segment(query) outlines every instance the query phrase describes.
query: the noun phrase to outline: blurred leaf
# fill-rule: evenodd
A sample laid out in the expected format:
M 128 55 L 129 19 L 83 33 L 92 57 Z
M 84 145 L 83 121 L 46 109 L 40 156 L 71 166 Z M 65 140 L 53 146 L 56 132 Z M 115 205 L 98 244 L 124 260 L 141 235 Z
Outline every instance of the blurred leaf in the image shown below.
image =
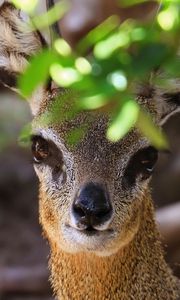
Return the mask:
M 125 136 L 128 132 L 135 124 L 137 120 L 139 112 L 139 107 L 137 103 L 130 98 L 125 99 L 127 100 L 123 100 L 123 103 L 117 115 L 112 121 L 107 131 L 107 137 L 110 141 L 115 142 L 116 142 Z
M 145 2 L 147 2 L 147 0 L 121 0 L 120 4 L 122 5 L 120 6 L 126 7 L 138 4 Z
M 120 32 L 112 34 L 111 36 L 103 41 L 97 42 L 94 48 L 94 54 L 96 58 L 101 59 L 106 59 L 110 57 L 113 53 L 114 52 L 121 47 L 127 47 L 129 44 L 130 40 L 128 35 L 126 32 L 120 31 Z
M 20 145 L 24 147 L 29 145 L 30 141 L 31 141 L 32 129 L 32 125 L 33 124 L 29 123 L 25 125 L 22 129 L 19 136 L 18 141 Z
M 71 146 L 76 146 L 78 142 L 80 142 L 83 138 L 85 135 L 87 131 L 87 127 L 84 123 L 83 126 L 82 126 L 78 128 L 71 129 L 67 134 L 66 136 L 66 140 L 70 147 Z
M 159 24 L 163 30 L 169 31 L 173 29 L 173 28 L 177 22 L 179 17 L 178 12 L 176 6 L 172 6 L 167 9 L 160 12 L 157 19 Z
M 137 75 L 138 73 L 143 75 L 145 72 L 148 73 L 154 69 L 160 67 L 163 62 L 165 62 L 165 60 L 169 58 L 170 52 L 169 47 L 168 49 L 167 45 L 158 43 L 150 43 L 145 46 L 141 48 L 137 56 L 135 56 L 132 65 L 132 69 L 136 71 Z
M 71 55 L 72 54 L 71 49 L 68 43 L 63 39 L 57 38 L 59 39 L 56 39 L 54 43 L 54 47 L 59 54 L 66 57 L 67 56 Z
M 71 92 L 69 91 L 61 94 L 59 98 L 54 100 L 50 110 L 41 116 L 41 120 L 46 124 L 53 122 L 58 123 L 72 120 L 80 110 L 95 110 L 100 108 L 107 109 L 111 116 L 115 106 L 119 109 L 112 118 L 110 126 L 107 132 L 108 137 L 112 142 L 117 141 L 121 138 L 136 124 L 143 134 L 147 136 L 156 147 L 164 148 L 167 143 L 164 136 L 154 124 L 149 116 L 139 109 L 139 105 L 133 100 L 134 86 L 137 81 L 145 81 L 151 79 L 152 84 L 157 83 L 167 90 L 173 89 L 173 78 L 179 78 L 180 60 L 176 58 L 179 48 L 180 41 L 179 37 L 180 21 L 180 4 L 179 0 L 163 0 L 161 10 L 157 12 L 157 17 L 153 23 L 144 24 L 140 24 L 134 20 L 126 20 L 120 25 L 119 17 L 115 16 L 110 17 L 94 29 L 83 38 L 78 45 L 75 53 L 73 53 L 71 48 L 61 37 L 55 41 L 52 50 L 44 50 L 37 54 L 37 56 L 32 58 L 31 62 L 24 74 L 20 79 L 20 87 L 24 96 L 29 97 L 37 86 L 46 83 L 50 74 L 59 87 L 63 87 L 63 92 L 70 88 Z M 64 0 L 50 10 L 46 14 L 34 17 L 33 22 L 35 27 L 42 28 L 50 25 L 56 21 L 63 15 L 67 8 Z M 148 0 L 123 0 L 123 6 L 130 6 L 139 3 L 145 2 Z M 74 134 L 76 140 L 81 134 L 83 129 L 79 128 L 70 134 L 70 140 L 74 143 L 72 135 Z M 18 3 L 18 5 L 31 2 L 33 8 L 37 0 L 26 1 L 13 0 Z M 151 74 L 158 69 L 162 71 L 161 76 L 152 78 Z M 34 8 L 28 9 L 31 15 Z
M 126 77 L 124 73 L 120 71 L 116 71 L 114 72 L 109 74 L 107 79 L 108 79 L 109 82 L 114 86 L 117 91 L 124 91 L 127 87 L 128 82 Z
M 163 65 L 165 73 L 166 71 L 167 76 L 171 76 L 171 78 L 172 78 L 177 76 L 178 78 L 180 75 L 180 57 L 178 56 L 173 58 L 172 58 Z
M 31 59 L 30 63 L 22 76 L 20 76 L 19 81 L 19 85 L 21 92 L 24 97 L 29 97 L 32 93 L 40 84 L 44 84 L 47 80 L 49 75 L 49 69 L 52 63 L 53 63 L 57 60 L 57 56 L 56 55 L 52 50 L 45 49 L 39 53 L 34 57 Z
M 38 3 L 38 0 L 11 0 L 12 3 L 18 8 L 30 14 L 34 11 Z
M 98 42 L 103 39 L 109 34 L 115 30 L 119 24 L 119 18 L 116 16 L 111 16 L 106 20 L 88 33 L 79 43 L 77 47 L 77 49 L 79 53 L 83 53 L 85 52 L 94 45 Z
M 68 9 L 68 5 L 67 1 L 61 1 L 56 4 L 44 14 L 35 16 L 32 20 L 32 24 L 35 29 L 39 29 L 46 28 L 51 25 L 55 23 L 57 21 L 59 21 Z M 29 0 L 31 1 L 33 0 Z
M 79 111 L 78 107 L 75 105 L 75 101 L 77 97 L 77 95 L 73 90 L 69 90 L 67 91 L 65 90 L 61 92 L 60 93 L 57 98 L 54 99 L 52 103 L 49 104 L 46 111 L 33 121 L 34 126 L 48 126 L 54 124 L 60 124 L 67 121 L 71 120 L 76 117 L 76 116 Z
M 50 69 L 50 73 L 52 77 L 52 78 L 59 86 L 64 87 L 68 87 L 72 85 L 74 83 L 80 80 L 81 80 L 81 75 L 76 69 L 72 67 L 68 67 L 66 68 L 61 65 L 57 63 L 55 63 L 51 65 Z
M 82 57 L 78 57 L 75 61 L 75 66 L 76 68 L 79 72 L 80 73 L 84 75 L 90 74 L 92 71 L 92 67 L 88 60 L 86 58 Z
M 138 119 L 136 125 L 143 134 L 144 135 L 150 140 L 151 144 L 157 148 L 158 149 L 168 149 L 169 147 L 169 145 L 167 139 L 165 135 L 159 127 L 154 124 L 149 114 L 142 110 L 141 110 L 139 114 Z
M 132 41 L 140 41 L 145 39 L 147 35 L 147 30 L 145 28 L 141 27 L 136 27 L 134 28 L 133 28 L 130 34 L 131 36 Z
M 80 98 L 78 102 L 78 106 L 82 109 L 89 110 L 94 110 L 99 108 L 103 106 L 108 103 L 107 95 L 105 94 L 97 94 L 92 96 Z

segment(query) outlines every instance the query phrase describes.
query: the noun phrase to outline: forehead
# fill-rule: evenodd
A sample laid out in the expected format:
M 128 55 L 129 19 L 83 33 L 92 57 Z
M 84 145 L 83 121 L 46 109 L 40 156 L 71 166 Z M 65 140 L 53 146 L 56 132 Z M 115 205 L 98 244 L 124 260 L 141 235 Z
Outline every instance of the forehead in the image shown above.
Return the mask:
M 66 151 L 75 155 L 79 155 L 93 159 L 96 155 L 105 156 L 109 153 L 114 154 L 123 155 L 132 153 L 139 149 L 149 145 L 148 140 L 144 137 L 142 137 L 137 129 L 132 129 L 130 133 L 126 135 L 123 139 L 116 143 L 112 143 L 106 139 L 106 132 L 108 124 L 108 117 L 99 112 L 91 112 L 85 111 L 73 116 L 74 102 L 75 95 L 71 92 L 62 90 L 54 94 L 43 100 L 41 104 L 39 113 L 33 124 L 35 134 L 40 134 L 45 138 L 51 140 L 64 152 Z M 145 107 L 154 117 L 156 120 L 156 109 L 155 100 L 152 93 L 147 96 L 142 95 L 137 98 L 137 100 L 141 106 Z M 73 140 L 76 140 L 75 135 L 79 136 L 79 132 L 83 136 L 78 142 L 72 145 L 69 137 L 73 137 Z M 56 98 L 57 94 L 59 98 Z
M 66 123 L 56 123 L 49 126 L 37 126 L 38 122 L 34 127 L 34 134 L 40 135 L 46 139 L 54 142 L 56 145 L 62 152 L 71 154 L 74 156 L 80 157 L 89 160 L 93 159 L 101 160 L 110 156 L 116 155 L 119 157 L 128 155 L 128 156 L 140 149 L 150 145 L 147 139 L 141 135 L 137 129 L 133 129 L 122 139 L 118 143 L 113 143 L 107 140 L 106 136 L 106 132 L 108 124 L 107 122 L 107 118 L 101 115 L 95 117 L 91 123 L 87 125 L 87 120 L 84 113 L 82 119 L 82 115 L 75 119 Z M 86 124 L 83 134 L 84 133 L 83 137 L 79 138 L 74 137 L 76 143 L 72 144 L 71 143 L 68 137 L 78 130 L 80 128 Z

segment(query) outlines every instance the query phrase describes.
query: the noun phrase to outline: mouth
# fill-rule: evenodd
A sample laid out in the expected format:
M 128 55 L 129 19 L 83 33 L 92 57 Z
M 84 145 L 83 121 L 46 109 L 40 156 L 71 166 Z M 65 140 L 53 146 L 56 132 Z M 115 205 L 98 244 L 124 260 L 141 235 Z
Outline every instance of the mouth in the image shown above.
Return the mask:
M 90 236 L 101 236 L 109 234 L 113 232 L 113 230 L 112 229 L 104 230 L 105 231 L 98 230 L 90 226 L 88 227 L 84 230 L 79 231 L 78 229 L 77 231 L 85 235 Z
M 65 225 L 64 228 L 64 235 L 66 239 L 67 240 L 74 244 L 74 246 L 78 247 L 81 252 L 81 250 L 92 251 L 101 251 L 105 249 L 107 245 L 114 236 L 114 231 L 113 229 L 109 229 L 102 231 L 95 229 L 94 228 L 90 226 L 84 230 L 79 230 L 69 225 Z

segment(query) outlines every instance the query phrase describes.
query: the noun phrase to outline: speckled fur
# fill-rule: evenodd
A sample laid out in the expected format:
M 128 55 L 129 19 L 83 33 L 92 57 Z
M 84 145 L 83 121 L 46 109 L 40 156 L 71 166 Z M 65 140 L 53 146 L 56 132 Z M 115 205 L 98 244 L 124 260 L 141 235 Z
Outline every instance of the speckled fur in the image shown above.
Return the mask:
M 42 88 L 34 94 L 30 102 L 31 108 L 35 117 L 33 124 L 34 133 L 40 135 L 53 142 L 62 154 L 63 166 L 60 174 L 54 180 L 51 168 L 46 165 L 38 165 L 35 169 L 40 181 L 39 205 L 40 215 L 40 221 L 42 225 L 43 231 L 51 246 L 51 254 L 50 265 L 52 286 L 59 300 L 131 300 L 178 300 L 180 296 L 180 289 L 178 281 L 173 275 L 164 260 L 159 238 L 154 219 L 154 210 L 148 184 L 149 180 L 142 182 L 138 176 L 134 187 L 124 187 L 122 183 L 125 170 L 129 160 L 136 151 L 149 145 L 148 140 L 140 135 L 139 131 L 134 129 L 122 140 L 115 144 L 108 142 L 105 136 L 107 124 L 107 116 L 100 113 L 93 114 L 94 118 L 92 123 L 92 116 L 90 112 L 84 112 L 71 120 L 62 124 L 60 121 L 47 126 L 43 125 L 39 121 L 44 112 L 51 110 L 51 106 L 54 102 L 54 97 L 58 94 L 69 97 L 70 101 L 74 96 L 68 91 L 47 91 Z M 76 231 L 72 235 L 71 228 L 66 226 L 70 221 L 70 210 L 75 194 L 83 184 L 90 181 L 101 183 L 107 188 L 113 207 L 113 217 L 109 227 L 114 230 L 98 242 L 93 236 L 86 238 L 77 235 Z M 22 23 L 17 12 L 11 5 L 6 3 L 0 9 L 0 67 L 14 73 L 20 73 L 27 63 L 27 57 L 40 49 L 41 45 L 40 39 L 36 33 L 22 32 Z M 171 114 L 178 109 L 177 105 L 164 102 L 163 91 L 148 85 L 139 88 L 137 99 L 141 105 L 147 108 L 152 115 L 156 123 L 160 123 Z M 66 134 L 69 129 L 77 128 L 80 124 L 85 122 L 90 125 L 85 136 L 76 147 L 70 147 L 66 141 Z M 180 91 L 177 83 L 175 92 Z M 12 46 L 12 40 L 15 46 L 14 50 Z
M 173 276 L 163 259 L 161 246 L 157 238 L 158 234 L 155 228 L 154 221 L 154 213 L 150 197 L 146 195 L 143 203 L 140 228 L 133 240 L 125 247 L 119 250 L 116 254 L 109 257 L 98 257 L 92 254 L 79 253 L 74 255 L 64 253 L 59 251 L 57 245 L 51 243 L 52 251 L 51 265 L 52 275 L 52 281 L 59 300 L 60 299 L 83 300 L 84 299 L 110 300 L 115 299 L 127 300 L 131 299 L 140 300 L 144 299 L 149 300 L 165 300 L 178 299 L 177 281 Z

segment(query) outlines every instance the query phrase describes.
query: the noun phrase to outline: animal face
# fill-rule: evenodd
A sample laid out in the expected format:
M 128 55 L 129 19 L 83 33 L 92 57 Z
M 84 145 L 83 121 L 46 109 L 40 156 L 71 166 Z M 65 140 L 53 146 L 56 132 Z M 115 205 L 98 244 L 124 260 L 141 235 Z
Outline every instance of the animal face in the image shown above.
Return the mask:
M 148 140 L 140 135 L 137 130 L 133 130 L 121 141 L 115 144 L 109 142 L 106 138 L 107 118 L 99 114 L 95 116 L 83 139 L 82 139 L 73 147 L 68 144 L 66 136 L 70 128 L 76 128 L 87 119 L 88 112 L 84 112 L 78 117 L 62 125 L 61 122 L 45 128 L 34 126 L 34 135 L 32 139 L 32 150 L 35 169 L 40 181 L 40 219 L 46 235 L 51 242 L 56 244 L 59 248 L 67 252 L 92 252 L 102 256 L 112 254 L 125 245 L 131 240 L 138 229 L 149 181 L 155 164 L 157 160 L 157 150 L 150 146 Z

